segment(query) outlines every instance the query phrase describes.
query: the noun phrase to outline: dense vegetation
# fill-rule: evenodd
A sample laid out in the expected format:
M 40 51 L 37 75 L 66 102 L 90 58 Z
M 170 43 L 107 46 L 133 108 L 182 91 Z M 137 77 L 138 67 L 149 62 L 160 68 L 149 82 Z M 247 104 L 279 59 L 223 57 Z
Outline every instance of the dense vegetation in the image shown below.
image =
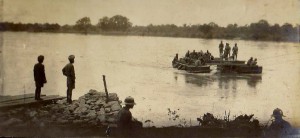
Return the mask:
M 209 39 L 213 38 L 232 39 L 258 40 L 279 41 L 288 41 L 299 42 L 300 25 L 294 26 L 292 24 L 286 23 L 282 25 L 277 24 L 271 25 L 265 20 L 261 20 L 255 23 L 251 23 L 250 25 L 239 26 L 236 24 L 230 24 L 225 27 L 222 27 L 212 22 L 207 24 L 202 24 L 190 25 L 184 24 L 181 26 L 177 26 L 173 24 L 160 25 L 136 26 L 132 26 L 132 24 L 128 18 L 120 15 L 117 15 L 110 18 L 108 17 L 104 17 L 100 19 L 97 24 L 93 25 L 89 17 L 84 17 L 76 21 L 75 25 L 64 25 L 44 23 L 45 24 L 35 23 L 26 23 L 28 24 L 5 22 L 0 22 L 0 31 L 17 31 L 40 32 L 49 32 L 72 33 L 97 34 L 122 35 L 129 35 L 152 36 L 179 37 L 198 38 L 204 38 Z

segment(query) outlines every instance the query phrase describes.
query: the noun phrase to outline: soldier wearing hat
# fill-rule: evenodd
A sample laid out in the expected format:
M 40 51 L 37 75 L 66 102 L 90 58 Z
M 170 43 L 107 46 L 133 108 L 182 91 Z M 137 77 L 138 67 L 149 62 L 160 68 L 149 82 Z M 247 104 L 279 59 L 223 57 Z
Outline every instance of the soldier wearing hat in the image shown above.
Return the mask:
M 226 61 L 230 55 L 231 47 L 230 48 L 229 43 L 226 43 L 224 54 Z
M 235 61 L 236 59 L 237 61 L 238 50 L 237 43 L 235 43 L 235 45 L 232 49 L 232 53 L 233 51 L 232 55 Z
M 134 119 L 133 119 L 132 115 L 130 111 L 130 109 L 132 109 L 136 103 L 134 102 L 134 98 L 133 98 L 129 96 L 130 97 L 126 97 L 124 101 L 125 106 L 119 111 L 118 116 L 118 127 L 122 129 L 130 129 L 136 127 L 142 127 L 142 123 Z
M 69 63 L 62 69 L 63 75 L 65 75 L 67 78 L 67 101 L 68 103 L 72 103 L 72 90 L 75 89 L 75 78 L 76 80 L 75 74 L 75 70 L 73 65 L 75 57 L 74 55 L 70 55 L 68 58 L 70 63 Z
M 134 137 L 134 129 L 142 128 L 142 122 L 140 122 L 133 118 L 131 113 L 130 111 L 131 107 L 132 109 L 136 103 L 134 102 L 134 98 L 130 97 L 126 97 L 124 101 L 125 106 L 118 112 L 117 121 L 118 126 L 120 134 L 119 132 L 119 136 L 122 137 Z
M 40 97 L 41 91 L 41 87 L 43 87 L 45 82 L 46 84 L 47 82 L 45 74 L 45 68 L 43 64 L 42 64 L 44 60 L 44 56 L 43 55 L 39 55 L 41 56 L 38 56 L 37 61 L 38 59 L 38 63 L 34 65 L 34 78 L 36 87 L 35 94 L 35 100 L 43 100 Z
M 272 122 L 268 129 L 268 136 L 276 137 L 280 136 L 278 137 L 285 136 L 291 134 L 292 130 L 292 128 L 289 122 L 285 121 L 282 117 L 286 117 L 283 114 L 282 110 L 278 108 L 277 108 L 273 110 L 273 115 L 272 113 L 271 117 L 274 117 L 275 120 Z
M 222 41 L 221 42 L 219 45 L 219 48 L 220 58 L 223 54 L 224 45 Z

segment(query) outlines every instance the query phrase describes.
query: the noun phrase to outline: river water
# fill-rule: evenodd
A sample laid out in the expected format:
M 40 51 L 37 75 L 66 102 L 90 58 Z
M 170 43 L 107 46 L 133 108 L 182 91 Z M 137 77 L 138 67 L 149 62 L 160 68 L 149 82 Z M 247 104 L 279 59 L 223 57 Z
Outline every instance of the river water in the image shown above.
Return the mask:
M 48 83 L 42 88 L 42 93 L 47 95 L 58 94 L 62 96 L 66 96 L 66 79 L 62 74 L 61 70 L 68 61 L 67 57 L 71 54 L 75 55 L 76 88 L 73 92 L 73 100 L 93 89 L 104 91 L 102 75 L 106 75 L 106 79 L 109 92 L 117 93 L 122 101 L 127 96 L 133 96 L 137 104 L 132 111 L 133 116 L 142 121 L 149 120 L 154 121 L 144 126 L 166 126 L 187 123 L 187 125 L 197 125 L 196 118 L 208 112 L 221 117 L 230 111 L 231 119 L 234 115 L 247 114 L 254 114 L 256 118 L 263 122 L 269 120 L 273 110 L 278 107 L 282 109 L 286 119 L 295 126 L 300 126 L 300 58 L 300 44 L 293 43 L 262 42 L 238 40 L 224 40 L 232 45 L 237 42 L 239 49 L 238 59 L 247 60 L 252 56 L 258 59 L 258 64 L 263 66 L 263 73 L 259 75 L 222 74 L 216 71 L 216 67 L 211 66 L 213 72 L 205 74 L 191 74 L 171 68 L 171 62 L 176 52 L 181 57 L 189 50 L 209 50 L 213 55 L 218 56 L 218 46 L 220 39 L 201 39 L 154 37 L 86 35 L 74 34 L 38 33 L 26 33 L 4 32 L 2 36 L 2 95 L 12 95 L 28 93 L 34 93 L 35 88 L 33 76 L 33 69 L 37 56 L 41 54 L 45 56 L 44 62 Z M 172 111 L 177 111 L 175 115 L 179 115 L 179 119 L 171 120 L 174 116 L 168 115 L 168 108 Z

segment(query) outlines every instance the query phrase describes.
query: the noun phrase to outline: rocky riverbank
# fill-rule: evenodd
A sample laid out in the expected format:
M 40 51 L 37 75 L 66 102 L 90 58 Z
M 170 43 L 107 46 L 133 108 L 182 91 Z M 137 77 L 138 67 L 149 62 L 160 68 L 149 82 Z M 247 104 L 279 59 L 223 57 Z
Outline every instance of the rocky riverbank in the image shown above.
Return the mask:
M 105 126 L 109 125 L 114 126 L 116 125 L 116 119 L 118 111 L 121 109 L 121 102 L 118 97 L 116 93 L 109 93 L 109 99 L 106 104 L 106 94 L 103 92 L 99 92 L 95 90 L 91 90 L 77 100 L 74 100 L 71 105 L 66 102 L 66 99 L 60 100 L 55 103 L 50 104 L 46 105 L 41 105 L 26 107 L 22 107 L 0 112 L 0 125 L 2 128 L 16 126 L 40 126 L 67 125 L 75 125 L 79 124 L 82 126 L 93 126 L 98 127 Z
M 65 99 L 50 104 L 44 105 L 27 106 L 9 109 L 0 111 L 0 136 L 4 136 L 47 137 L 63 137 L 80 136 L 84 137 L 91 136 L 106 136 L 107 126 L 111 127 L 111 131 L 110 136 L 115 137 L 123 137 L 123 135 L 119 135 L 116 125 L 118 111 L 120 110 L 122 101 L 120 101 L 116 93 L 110 93 L 108 102 L 106 102 L 106 93 L 94 90 L 90 90 L 90 91 L 72 102 L 72 104 L 68 104 Z M 141 129 L 132 130 L 134 137 L 259 137 L 263 135 L 265 129 L 253 115 L 240 115 L 230 120 L 230 111 L 222 118 L 216 118 L 213 114 L 207 113 L 197 119 L 199 122 L 199 126 L 189 126 L 181 125 L 170 127 L 165 127 L 159 128 L 153 127 L 149 127 Z M 173 117 L 177 118 L 176 112 L 169 109 L 169 113 Z

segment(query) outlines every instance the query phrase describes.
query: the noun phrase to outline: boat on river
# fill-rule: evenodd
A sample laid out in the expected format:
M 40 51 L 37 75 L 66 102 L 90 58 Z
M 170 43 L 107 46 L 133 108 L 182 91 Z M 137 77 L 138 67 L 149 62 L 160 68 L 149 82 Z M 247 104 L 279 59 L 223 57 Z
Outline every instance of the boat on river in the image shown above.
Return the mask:
M 248 65 L 244 62 L 246 61 L 234 60 L 223 60 L 220 58 L 216 58 L 213 60 L 207 61 L 207 64 L 210 65 L 217 65 L 217 70 L 218 70 L 222 72 L 226 72 L 243 73 L 260 74 L 262 73 L 262 66 L 254 65 Z
M 209 55 L 208 58 L 201 59 L 201 64 L 196 65 L 196 62 L 197 58 L 190 58 L 184 57 L 179 60 L 178 59 L 178 55 L 176 55 L 176 56 L 172 62 L 172 64 L 173 68 L 177 68 L 179 70 L 185 70 L 190 73 L 210 73 L 211 71 L 210 66 L 217 66 L 217 70 L 224 73 L 228 73 L 228 72 L 232 73 L 236 73 L 255 74 L 261 74 L 262 72 L 263 67 L 262 66 L 254 65 L 247 65 L 245 60 L 237 60 L 217 58 L 210 58 L 214 56 Z M 182 61 L 184 62 L 179 62 Z M 177 61 L 176 59 L 177 57 Z
M 255 65 L 239 64 L 226 64 L 220 65 L 222 64 L 218 65 L 217 64 L 217 69 L 222 72 L 226 72 L 243 73 L 260 74 L 262 73 L 262 66 Z
M 181 63 L 177 61 L 178 62 L 173 62 L 172 64 L 173 68 L 177 68 L 179 70 L 185 70 L 190 73 L 209 73 L 211 70 L 209 65 L 204 65 L 198 66 L 192 65 Z

